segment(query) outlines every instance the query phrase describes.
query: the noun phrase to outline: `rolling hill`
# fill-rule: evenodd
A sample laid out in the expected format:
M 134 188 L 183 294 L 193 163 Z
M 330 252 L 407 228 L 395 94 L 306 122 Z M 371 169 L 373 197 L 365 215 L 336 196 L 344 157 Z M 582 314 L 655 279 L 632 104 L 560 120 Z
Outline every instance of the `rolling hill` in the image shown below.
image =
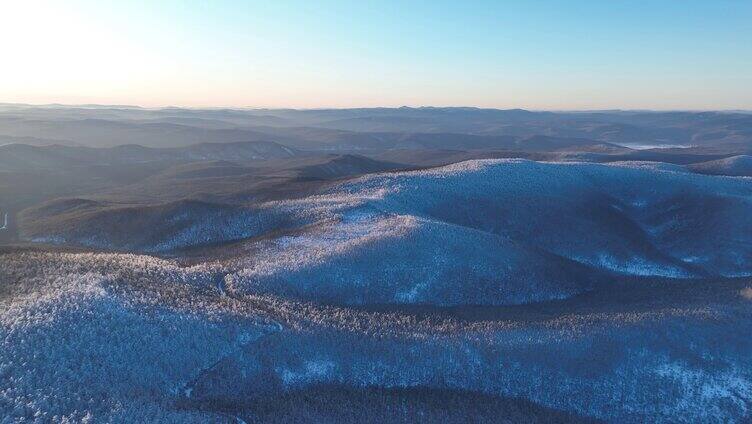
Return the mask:
M 752 182 L 748 176 L 752 115 L 744 112 L 666 112 L 632 111 L 548 112 L 467 108 L 257 109 L 202 109 L 0 104 L 0 335 L 0 421 L 19 422 L 394 422 L 748 422 L 752 413 Z
M 420 171 L 374 174 L 319 189 L 319 195 L 254 203 L 253 209 L 235 205 L 179 203 L 139 207 L 91 207 L 91 202 L 78 201 L 73 215 L 56 202 L 24 212 L 21 220 L 25 238 L 121 250 L 160 251 L 265 236 L 245 247 L 258 253 L 240 260 L 233 284 L 235 290 L 344 303 L 423 303 L 452 304 L 474 298 L 473 303 L 506 304 L 567 297 L 591 288 L 600 275 L 609 274 L 682 278 L 752 276 L 751 225 L 746 218 L 752 211 L 752 187 L 745 181 L 677 172 L 671 168 L 625 164 L 545 163 L 504 159 L 472 161 Z M 148 236 L 138 229 L 150 227 Z

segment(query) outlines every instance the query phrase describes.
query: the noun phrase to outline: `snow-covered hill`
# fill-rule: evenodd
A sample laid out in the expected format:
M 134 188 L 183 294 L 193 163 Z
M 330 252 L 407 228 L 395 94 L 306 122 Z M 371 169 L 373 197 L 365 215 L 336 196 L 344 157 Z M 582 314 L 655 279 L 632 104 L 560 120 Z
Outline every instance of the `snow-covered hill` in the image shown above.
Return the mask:
M 743 176 L 752 177 L 752 156 L 746 155 L 735 155 L 727 158 L 693 164 L 688 167 L 695 172 L 706 174 L 734 176 Z
M 682 278 L 715 276 L 723 277 L 752 275 L 752 188 L 748 180 L 699 175 L 666 166 L 622 163 L 611 165 L 575 163 L 547 163 L 507 159 L 470 161 L 430 170 L 370 175 L 345 182 L 319 195 L 294 200 L 269 202 L 252 209 L 178 202 L 162 208 L 100 211 L 88 218 L 88 225 L 72 225 L 37 239 L 111 248 L 159 251 L 255 236 L 247 244 L 253 255 L 238 254 L 233 266 L 232 287 L 239 292 L 272 294 L 339 303 L 510 304 L 564 298 L 591 288 L 609 274 Z M 137 231 L 134 222 L 150 228 L 148 233 Z
M 674 282 L 659 279 L 605 286 L 582 298 L 527 306 L 442 309 L 387 311 L 378 312 L 297 302 L 275 297 L 239 294 L 226 290 L 221 279 L 229 269 L 215 262 L 180 268 L 175 262 L 137 255 L 4 252 L 0 258 L 0 415 L 12 422 L 230 422 L 258 420 L 257 403 L 302 391 L 312 402 L 327 403 L 326 392 L 316 387 L 373 388 L 468 390 L 479 396 L 524 398 L 539 405 L 616 422 L 724 422 L 748 419 L 752 402 L 750 289 L 748 280 L 709 280 Z M 472 404 L 458 414 L 488 414 L 482 405 Z M 312 404 L 301 404 L 300 414 L 315 413 Z M 409 417 L 415 403 L 407 403 L 404 412 Z M 528 404 L 526 414 L 540 414 Z M 524 414 L 511 422 L 527 422 Z M 336 405 L 346 415 L 346 405 Z
M 264 241 L 259 254 L 243 260 L 233 284 L 240 290 L 349 303 L 393 302 L 453 304 L 472 303 L 517 303 L 565 297 L 591 287 L 605 273 L 681 278 L 752 275 L 752 196 L 752 186 L 745 180 L 709 177 L 640 166 L 542 163 L 518 160 L 472 161 L 425 171 L 372 175 L 348 182 L 321 196 L 266 205 L 296 222 L 317 223 L 294 235 Z

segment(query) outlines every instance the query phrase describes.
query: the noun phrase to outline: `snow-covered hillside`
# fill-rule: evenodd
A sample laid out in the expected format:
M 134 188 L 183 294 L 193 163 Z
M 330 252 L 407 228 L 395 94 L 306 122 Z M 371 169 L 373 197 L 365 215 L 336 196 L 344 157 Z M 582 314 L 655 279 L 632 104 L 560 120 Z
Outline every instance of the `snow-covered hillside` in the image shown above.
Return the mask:
M 736 422 L 750 419 L 752 408 L 752 282 L 752 185 L 748 178 L 707 176 L 653 164 L 540 163 L 522 160 L 480 160 L 420 171 L 376 174 L 342 182 L 312 196 L 228 210 L 221 205 L 197 203 L 172 204 L 138 218 L 152 230 L 132 238 L 123 228 L 87 226 L 65 233 L 48 233 L 73 244 L 102 246 L 169 253 L 169 259 L 142 254 L 78 252 L 52 247 L 0 249 L 0 417 L 10 422 L 261 422 L 270 399 L 320 396 L 295 413 L 305 417 L 312 404 L 327 404 L 338 393 L 362 390 L 382 397 L 385 389 L 456 396 L 489 396 L 507 406 L 524 399 L 530 417 L 561 412 L 615 422 Z M 140 217 L 137 211 L 121 211 L 109 217 L 100 213 L 92 223 L 110 224 Z M 87 203 L 72 203 L 76 213 L 86 213 Z M 175 249 L 216 243 L 188 253 Z
M 321 194 L 300 199 L 270 202 L 252 209 L 183 202 L 146 210 L 134 209 L 97 212 L 86 225 L 34 238 L 41 241 L 62 241 L 89 246 L 163 252 L 173 249 L 252 237 L 233 264 L 232 287 L 239 292 L 271 294 L 338 303 L 514 304 L 564 298 L 591 288 L 607 274 L 617 274 L 682 278 L 715 276 L 722 277 L 752 275 L 752 187 L 747 179 L 698 175 L 670 167 L 623 163 L 608 165 L 577 163 L 547 163 L 507 159 L 470 161 L 422 171 L 376 174 L 345 182 Z M 147 233 L 127 225 L 135 221 L 152 229 Z
M 727 422 L 747 418 L 752 400 L 752 346 L 747 335 L 752 328 L 747 280 L 729 280 L 681 282 L 651 281 L 612 287 L 585 298 L 525 307 L 487 309 L 468 306 L 454 312 L 435 308 L 428 317 L 407 310 L 377 312 L 296 302 L 275 297 L 235 294 L 221 287 L 220 277 L 229 270 L 215 263 L 183 268 L 173 262 L 144 256 L 112 254 L 17 253 L 0 254 L 0 414 L 7 422 L 233 422 L 238 418 L 252 422 L 255 402 L 286 392 L 326 385 L 357 388 L 403 388 L 428 387 L 449 390 L 470 390 L 492 396 L 521 397 L 543 406 L 618 422 L 679 421 Z
M 517 160 L 482 160 L 424 171 L 367 176 L 344 184 L 320 196 L 265 205 L 269 209 L 309 226 L 293 234 L 259 242 L 257 254 L 240 260 L 233 281 L 237 290 L 349 303 L 367 303 L 506 304 L 563 298 L 590 288 L 607 273 L 680 278 L 715 276 L 743 276 L 752 274 L 752 188 L 747 180 L 711 177 L 628 165 L 556 164 Z

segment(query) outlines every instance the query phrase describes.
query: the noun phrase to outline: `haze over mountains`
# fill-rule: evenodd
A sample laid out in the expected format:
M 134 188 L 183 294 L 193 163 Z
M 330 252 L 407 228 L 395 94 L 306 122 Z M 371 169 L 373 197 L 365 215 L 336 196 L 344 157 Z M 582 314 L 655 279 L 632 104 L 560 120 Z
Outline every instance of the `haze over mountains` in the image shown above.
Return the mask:
M 398 108 L 307 110 L 269 110 L 247 109 L 240 110 L 156 109 L 93 107 L 33 107 L 0 104 L 0 135 L 7 137 L 27 137 L 72 142 L 95 147 L 104 147 L 122 144 L 139 144 L 149 147 L 173 147 L 205 142 L 271 141 L 311 150 L 323 148 L 378 149 L 426 144 L 432 147 L 479 147 L 492 148 L 524 147 L 524 139 L 535 136 L 588 139 L 592 142 L 642 146 L 712 146 L 745 143 L 752 137 L 752 114 L 737 112 L 663 112 L 611 111 L 585 112 L 543 112 L 466 108 Z M 443 139 L 447 146 L 436 145 Z M 420 134 L 432 134 L 429 140 Z
M 149 109 L 119 106 L 35 106 L 0 104 L 0 259 L 0 416 L 23 419 L 117 422 L 225 422 L 352 421 L 365 414 L 390 423 L 425 419 L 462 422 L 508 417 L 508 422 L 737 422 L 750 419 L 752 408 L 752 282 L 752 114 L 741 112 L 661 112 L 639 111 L 543 112 L 465 108 L 389 108 L 313 110 Z
M 752 114 L 737 112 L 643 112 L 621 111 L 581 112 L 540 112 L 467 108 L 396 108 L 309 110 L 151 109 L 116 106 L 33 106 L 6 104 L 0 106 L 0 149 L 0 168 L 6 182 L 0 194 L 11 215 L 11 230 L 2 237 L 17 233 L 16 214 L 25 208 L 56 198 L 82 195 L 111 200 L 107 193 L 116 192 L 115 203 L 149 204 L 186 199 L 239 203 L 255 199 L 291 196 L 308 192 L 327 180 L 380 171 L 440 165 L 476 158 L 521 157 L 540 160 L 607 162 L 626 160 L 648 160 L 690 165 L 687 169 L 710 174 L 749 175 L 743 156 L 749 154 L 752 137 Z M 179 166 L 191 163 L 193 168 L 208 167 L 203 171 L 195 170 L 188 185 Z M 735 162 L 726 166 L 700 163 L 725 160 Z M 210 161 L 229 161 L 233 164 L 213 165 Z

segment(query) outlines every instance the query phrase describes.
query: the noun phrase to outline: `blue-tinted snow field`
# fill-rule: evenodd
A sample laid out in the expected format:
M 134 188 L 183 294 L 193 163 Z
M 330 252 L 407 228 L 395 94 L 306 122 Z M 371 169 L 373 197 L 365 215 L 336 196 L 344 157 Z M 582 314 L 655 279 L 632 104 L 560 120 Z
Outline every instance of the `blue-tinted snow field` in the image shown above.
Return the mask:
M 433 389 L 517 399 L 569 414 L 567 420 L 598 419 L 610 422 L 737 422 L 752 419 L 752 179 L 694 174 L 682 168 L 635 164 L 540 163 L 522 160 L 480 160 L 420 171 L 371 175 L 340 183 L 315 196 L 269 203 L 238 211 L 202 212 L 198 223 L 182 217 L 172 235 L 123 247 L 102 228 L 47 235 L 66 244 L 140 250 L 142 254 L 78 252 L 46 248 L 0 251 L 0 422 L 263 422 L 262 400 L 322 386 L 358 389 Z M 204 249 L 187 261 L 176 248 Z M 142 252 L 161 252 L 161 259 Z
M 242 259 L 231 277 L 236 290 L 350 304 L 371 303 L 428 303 L 440 305 L 484 304 L 516 304 L 564 298 L 594 287 L 612 274 L 682 278 L 752 276 L 752 185 L 747 178 L 710 177 L 633 165 L 555 164 L 518 160 L 487 160 L 466 162 L 432 170 L 370 176 L 346 183 L 321 196 L 269 205 L 271 209 L 307 226 L 301 231 L 261 242 L 258 254 Z

